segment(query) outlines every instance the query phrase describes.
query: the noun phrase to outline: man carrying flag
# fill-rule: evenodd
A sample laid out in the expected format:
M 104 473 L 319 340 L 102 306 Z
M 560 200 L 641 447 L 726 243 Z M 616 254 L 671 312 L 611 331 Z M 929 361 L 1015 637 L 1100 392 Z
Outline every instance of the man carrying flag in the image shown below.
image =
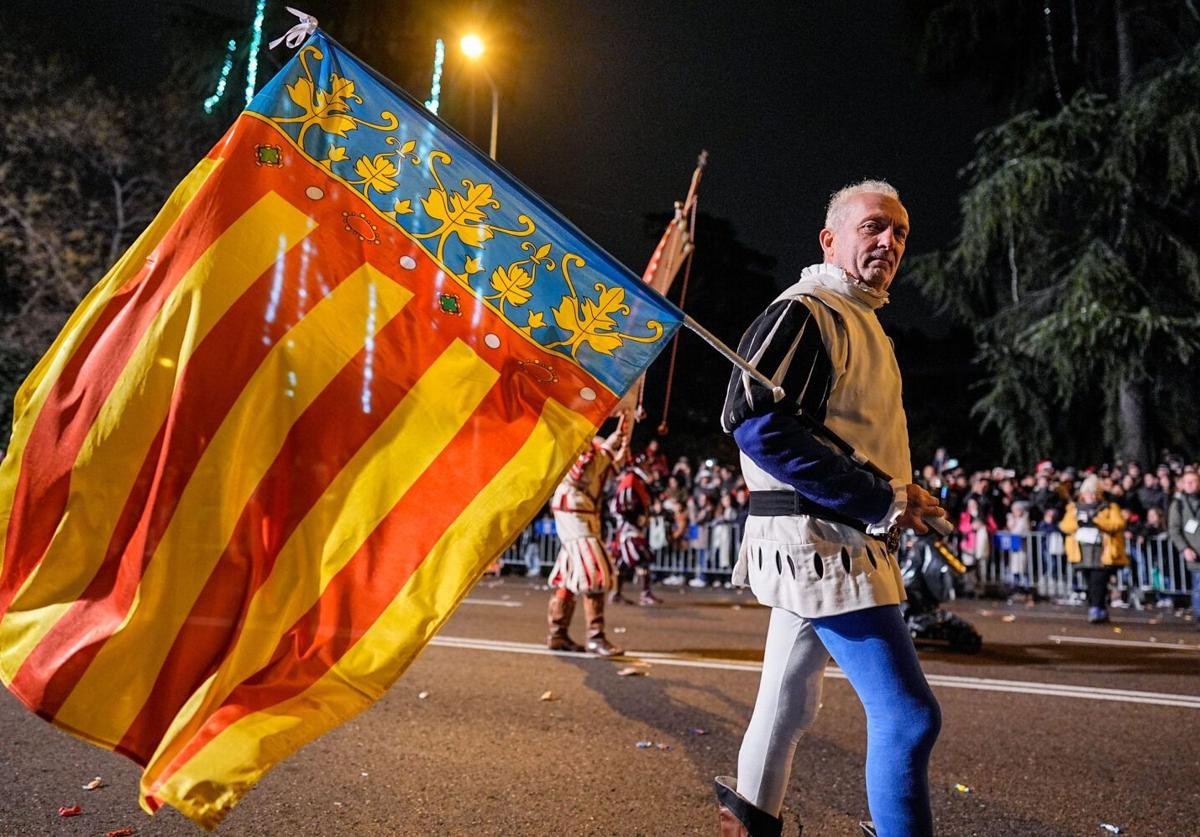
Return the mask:
M 738 348 L 790 397 L 739 371 L 730 376 L 721 424 L 736 440 L 750 496 L 748 521 L 732 582 L 750 586 L 759 602 L 771 608 L 758 696 L 739 754 L 737 778 L 716 778 L 722 834 L 778 837 L 782 827 L 780 813 L 797 743 L 818 712 L 825 666 L 831 656 L 848 678 L 865 710 L 867 721 L 866 785 L 873 820 L 882 837 L 927 837 L 933 833 L 927 766 L 941 723 L 939 706 L 925 678 L 899 607 L 906 595 L 890 535 L 908 527 L 922 534 L 946 515 L 932 496 L 912 482 L 908 432 L 901 395 L 901 379 L 892 346 L 876 317 L 904 255 L 910 220 L 896 190 L 884 181 L 862 181 L 833 194 L 819 238 L 825 261 L 807 268 L 746 331 Z M 836 439 L 896 476 L 890 481 L 828 441 Z M 863 834 L 875 835 L 874 826 L 863 824 Z

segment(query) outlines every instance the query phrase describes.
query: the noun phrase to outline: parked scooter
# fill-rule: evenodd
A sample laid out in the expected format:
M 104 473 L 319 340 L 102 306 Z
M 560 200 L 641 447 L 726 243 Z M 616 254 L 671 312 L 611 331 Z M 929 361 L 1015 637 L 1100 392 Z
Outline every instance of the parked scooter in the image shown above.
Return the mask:
M 940 609 L 940 603 L 952 599 L 955 577 L 961 577 L 967 569 L 937 534 L 932 533 L 921 536 L 910 535 L 911 541 L 902 554 L 900 566 L 908 600 L 901 604 L 901 610 L 915 643 L 922 643 L 944 647 L 957 652 L 973 654 L 979 652 L 982 646 L 982 637 L 969 622 L 958 616 Z

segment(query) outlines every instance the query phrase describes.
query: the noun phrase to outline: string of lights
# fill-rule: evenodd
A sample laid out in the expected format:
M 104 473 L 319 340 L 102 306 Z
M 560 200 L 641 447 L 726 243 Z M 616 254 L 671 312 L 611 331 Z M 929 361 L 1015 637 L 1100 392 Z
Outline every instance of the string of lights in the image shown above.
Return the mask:
M 235 39 L 229 39 L 227 46 L 227 52 L 213 94 L 206 98 L 203 104 L 205 112 L 211 114 L 224 95 L 226 89 L 228 78 L 232 68 L 237 44 Z
M 258 64 L 258 55 L 262 38 L 262 30 L 265 14 L 266 0 L 257 0 L 255 17 L 252 26 L 252 35 L 249 52 L 246 93 L 245 101 L 248 106 L 255 93 Z
M 436 40 L 434 61 L 432 77 L 430 98 L 424 103 L 426 108 L 434 114 L 438 114 L 440 104 L 441 80 L 445 52 L 443 40 L 440 38 Z

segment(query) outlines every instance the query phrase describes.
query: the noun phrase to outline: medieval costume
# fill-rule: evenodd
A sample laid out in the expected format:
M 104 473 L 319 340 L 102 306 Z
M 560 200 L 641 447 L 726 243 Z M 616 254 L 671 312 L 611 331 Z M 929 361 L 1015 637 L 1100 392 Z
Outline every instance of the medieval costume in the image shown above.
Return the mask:
M 603 542 L 602 527 L 602 499 L 605 483 L 614 466 L 619 466 L 625 451 L 619 431 L 605 440 L 595 439 L 580 455 L 554 492 L 551 503 L 558 536 L 562 544 L 549 578 L 549 585 L 553 589 L 548 611 L 549 633 L 547 644 L 552 650 L 581 651 L 586 649 L 569 638 L 568 631 L 577 596 L 582 596 L 587 622 L 586 651 L 606 656 L 619 654 L 623 651 L 609 643 L 604 633 L 604 601 L 606 593 L 614 588 L 615 568 Z
M 629 603 L 620 595 L 623 582 L 636 574 L 639 587 L 639 605 L 652 606 L 662 603 L 651 591 L 650 566 L 653 560 L 647 535 L 651 506 L 651 500 L 648 486 L 649 478 L 638 462 L 627 467 L 619 478 L 611 506 L 617 526 L 610 544 L 611 551 L 616 560 L 617 572 L 614 589 L 609 598 L 612 603 Z
M 867 788 L 872 813 L 881 834 L 932 834 L 926 765 L 940 726 L 938 705 L 924 677 L 898 606 L 905 597 L 900 568 L 884 536 L 906 508 L 906 485 L 912 473 L 900 375 L 891 345 L 875 314 L 888 297 L 830 264 L 811 266 L 747 330 L 738 351 L 787 393 L 788 401 L 776 403 L 773 390 L 736 371 L 730 382 L 721 422 L 741 448 L 741 465 L 750 493 L 750 513 L 732 582 L 750 586 L 759 602 L 772 608 L 756 705 L 739 754 L 737 780 L 722 776 L 716 783 L 724 834 L 779 835 L 782 823 L 779 817 L 798 739 L 816 718 L 824 669 L 831 655 L 848 677 L 866 711 L 868 723 Z M 887 482 L 814 433 L 801 414 L 814 418 L 897 479 Z

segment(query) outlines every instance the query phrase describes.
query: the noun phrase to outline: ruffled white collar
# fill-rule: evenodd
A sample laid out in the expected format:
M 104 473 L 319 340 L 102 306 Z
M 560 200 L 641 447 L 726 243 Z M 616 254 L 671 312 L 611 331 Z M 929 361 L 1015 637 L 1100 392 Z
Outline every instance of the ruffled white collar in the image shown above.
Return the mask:
M 806 267 L 801 273 L 799 281 L 812 280 L 833 291 L 853 298 L 875 311 L 889 302 L 889 296 L 886 291 L 877 291 L 859 278 L 850 275 L 843 269 L 827 262 Z

